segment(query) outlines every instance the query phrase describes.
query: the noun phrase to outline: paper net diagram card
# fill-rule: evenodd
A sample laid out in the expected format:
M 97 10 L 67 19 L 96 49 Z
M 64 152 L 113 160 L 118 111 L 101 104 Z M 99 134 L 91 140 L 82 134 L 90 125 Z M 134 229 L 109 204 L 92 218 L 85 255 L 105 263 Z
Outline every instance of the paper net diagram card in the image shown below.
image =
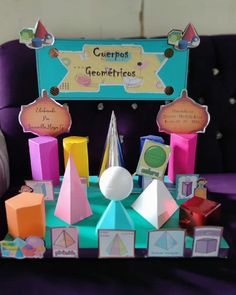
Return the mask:
M 78 228 L 74 227 L 56 227 L 51 229 L 52 252 L 53 257 L 56 258 L 77 258 L 79 257 L 78 248 Z
M 175 229 L 171 230 L 164 230 L 150 231 L 148 235 L 148 251 L 147 256 L 150 257 L 182 257 L 184 256 L 185 234 L 185 230 L 182 230 Z
M 198 178 L 199 180 L 199 175 L 197 174 L 178 174 L 180 175 L 176 175 L 176 181 L 177 195 L 177 199 L 189 199 L 193 197 L 194 195 L 195 190 L 197 186 Z
M 99 258 L 130 258 L 135 257 L 135 231 L 133 230 L 99 230 L 98 232 L 99 246 Z
M 223 231 L 223 227 L 213 226 L 198 226 L 200 227 L 195 227 L 194 232 L 194 241 L 193 246 L 192 257 L 217 257 L 219 253 L 220 242 L 222 237 Z
M 53 201 L 54 199 L 54 192 L 53 185 L 52 181 L 39 181 L 29 180 L 25 180 L 25 185 L 31 188 L 32 188 L 33 192 L 36 193 L 43 194 L 44 196 L 44 200 L 47 201 Z
M 170 148 L 168 145 L 161 144 L 150 140 L 146 140 L 143 146 L 142 152 L 141 153 L 136 171 L 137 175 L 147 176 L 153 178 L 159 179 L 163 179 L 168 161 L 169 160 Z

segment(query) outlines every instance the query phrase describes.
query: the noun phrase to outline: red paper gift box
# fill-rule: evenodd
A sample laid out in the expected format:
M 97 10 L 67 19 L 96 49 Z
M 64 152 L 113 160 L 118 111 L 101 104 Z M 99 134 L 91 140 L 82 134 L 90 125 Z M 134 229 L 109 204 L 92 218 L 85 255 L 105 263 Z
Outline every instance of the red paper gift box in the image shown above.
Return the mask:
M 214 225 L 220 225 L 221 204 L 207 199 L 203 199 L 199 197 L 195 196 L 194 197 L 190 199 L 182 204 L 181 203 L 179 214 L 179 223 L 182 228 L 186 228 L 187 229 L 187 233 L 192 235 L 193 234 L 193 230 L 195 226 Z

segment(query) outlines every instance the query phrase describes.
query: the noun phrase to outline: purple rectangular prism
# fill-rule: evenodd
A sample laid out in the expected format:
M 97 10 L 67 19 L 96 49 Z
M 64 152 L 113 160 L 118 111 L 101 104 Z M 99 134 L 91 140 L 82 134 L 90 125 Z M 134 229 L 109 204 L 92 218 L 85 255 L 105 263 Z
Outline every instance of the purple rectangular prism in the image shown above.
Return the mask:
M 33 180 L 52 180 L 54 186 L 60 184 L 59 177 L 59 167 L 58 146 L 58 142 L 56 138 L 49 136 L 40 136 L 30 139 L 29 140 L 29 147 L 31 166 L 32 176 Z
M 177 173 L 178 174 L 193 174 L 195 169 L 196 148 L 197 146 L 197 134 L 177 134 L 171 133 L 170 144 L 171 150 L 168 168 L 168 177 L 171 182 L 175 183 Z

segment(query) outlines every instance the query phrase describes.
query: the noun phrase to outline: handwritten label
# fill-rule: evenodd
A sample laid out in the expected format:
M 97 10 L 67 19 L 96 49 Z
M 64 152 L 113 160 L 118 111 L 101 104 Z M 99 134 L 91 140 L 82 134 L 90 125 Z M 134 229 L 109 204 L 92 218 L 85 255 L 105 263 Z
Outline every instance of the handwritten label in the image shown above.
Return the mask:
M 62 258 L 78 258 L 79 254 L 78 253 L 78 247 L 79 249 L 78 242 L 78 229 L 75 227 L 56 227 L 51 229 L 52 247 L 52 251 L 53 257 Z
M 23 128 L 24 132 L 30 132 L 37 135 L 42 136 L 53 136 L 55 137 L 59 135 L 64 133 L 69 132 L 71 125 L 71 117 L 67 106 L 63 106 L 58 103 L 47 95 L 47 94 L 44 90 L 42 97 L 39 97 L 37 100 L 30 104 L 22 107 L 19 116 L 19 121 Z
M 162 106 L 158 114 L 156 119 L 160 132 L 173 133 L 183 133 L 187 134 L 192 133 L 196 133 L 200 132 L 204 133 L 206 128 L 209 123 L 210 119 L 210 115 L 209 115 L 207 106 L 203 106 L 195 102 L 190 98 L 188 96 L 186 90 L 183 90 L 180 98 L 169 104 Z

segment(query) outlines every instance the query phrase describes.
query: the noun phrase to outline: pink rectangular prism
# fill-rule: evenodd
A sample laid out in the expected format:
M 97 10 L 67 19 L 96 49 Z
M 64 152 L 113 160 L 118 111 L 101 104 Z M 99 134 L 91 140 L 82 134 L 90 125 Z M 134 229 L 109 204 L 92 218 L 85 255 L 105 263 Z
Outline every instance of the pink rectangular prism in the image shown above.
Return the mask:
M 59 167 L 58 146 L 58 142 L 56 138 L 49 136 L 40 136 L 30 139 L 29 140 L 29 147 L 31 166 L 32 176 L 33 180 L 52 180 L 54 185 L 60 185 L 59 176 Z
M 168 177 L 171 182 L 175 183 L 176 175 L 179 174 L 190 174 L 194 173 L 195 165 L 196 152 L 197 142 L 197 134 L 178 134 L 172 133 L 170 139 L 170 144 L 171 150 L 168 168 Z

